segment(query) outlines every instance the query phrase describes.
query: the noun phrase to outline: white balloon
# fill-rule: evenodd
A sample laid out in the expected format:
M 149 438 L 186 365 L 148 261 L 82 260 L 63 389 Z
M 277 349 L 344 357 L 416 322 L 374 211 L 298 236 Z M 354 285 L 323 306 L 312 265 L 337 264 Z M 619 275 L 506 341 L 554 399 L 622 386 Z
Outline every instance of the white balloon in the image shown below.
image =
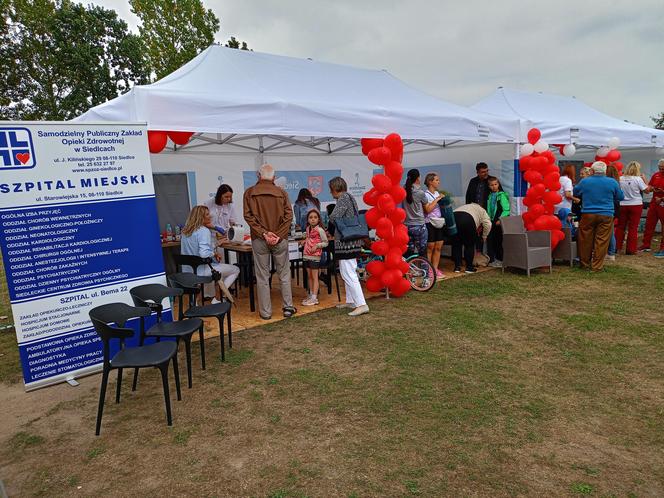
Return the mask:
M 525 143 L 520 146 L 520 157 L 525 157 L 530 155 L 533 153 L 534 149 L 533 145 L 529 143 Z
M 575 146 L 572 144 L 566 144 L 563 148 L 563 155 L 566 157 L 571 157 L 575 154 L 576 150 Z
M 603 146 L 599 148 L 596 155 L 599 157 L 606 157 L 610 150 L 609 147 Z
M 613 137 L 608 140 L 608 146 L 610 150 L 612 150 L 618 148 L 620 144 L 620 139 L 617 137 Z
M 549 147 L 548 143 L 540 139 L 534 146 L 534 150 L 539 153 L 542 153 L 546 151 Z

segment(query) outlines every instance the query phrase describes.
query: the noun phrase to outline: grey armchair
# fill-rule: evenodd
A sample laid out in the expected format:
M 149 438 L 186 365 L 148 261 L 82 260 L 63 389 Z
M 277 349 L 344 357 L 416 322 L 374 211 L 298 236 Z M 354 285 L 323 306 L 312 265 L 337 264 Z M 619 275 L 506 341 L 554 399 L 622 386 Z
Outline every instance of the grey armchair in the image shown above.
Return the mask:
M 568 226 L 562 229 L 562 230 L 566 237 L 557 245 L 552 254 L 552 259 L 557 260 L 568 261 L 570 266 L 573 267 L 577 254 L 577 246 L 576 242 L 572 240 L 571 230 Z
M 501 223 L 503 231 L 503 249 L 504 255 L 503 259 L 502 272 L 507 267 L 513 267 L 526 270 L 528 276 L 530 276 L 530 269 L 548 266 L 550 273 L 552 264 L 551 243 L 551 233 L 548 231 L 526 231 L 521 216 L 509 216 L 501 218 Z

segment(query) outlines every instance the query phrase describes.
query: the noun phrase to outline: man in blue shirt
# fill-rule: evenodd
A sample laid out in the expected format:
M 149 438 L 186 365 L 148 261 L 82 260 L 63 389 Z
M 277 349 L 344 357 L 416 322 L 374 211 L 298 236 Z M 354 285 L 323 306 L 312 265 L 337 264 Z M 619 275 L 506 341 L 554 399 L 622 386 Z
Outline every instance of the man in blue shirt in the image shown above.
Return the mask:
M 612 178 L 606 176 L 606 166 L 604 162 L 599 161 L 592 164 L 593 175 L 582 179 L 574 188 L 573 193 L 574 197 L 582 197 L 582 212 L 578 235 L 578 250 L 581 268 L 589 268 L 593 271 L 602 271 L 612 232 L 611 228 L 614 218 L 614 201 L 624 200 L 624 195 L 618 183 Z

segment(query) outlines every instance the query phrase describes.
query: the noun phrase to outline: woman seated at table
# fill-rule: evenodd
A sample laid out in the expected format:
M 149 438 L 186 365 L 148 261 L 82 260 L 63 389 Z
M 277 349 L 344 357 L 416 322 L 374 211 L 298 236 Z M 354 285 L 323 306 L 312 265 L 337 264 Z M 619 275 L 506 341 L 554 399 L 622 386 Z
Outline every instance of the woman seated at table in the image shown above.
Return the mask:
M 208 200 L 205 205 L 207 206 L 210 212 L 213 227 L 220 227 L 223 231 L 225 236 L 231 226 L 236 225 L 241 221 L 237 214 L 232 201 L 233 191 L 229 185 L 225 184 L 221 184 L 218 188 L 215 197 Z
M 213 268 L 221 273 L 224 284 L 228 289 L 239 276 L 240 270 L 237 266 L 228 264 L 220 263 L 220 256 L 214 252 L 215 245 L 213 237 L 210 230 L 214 228 L 211 215 L 207 206 L 195 206 L 190 213 L 181 234 L 181 254 L 186 255 L 194 255 L 203 258 L 212 258 L 214 262 L 212 264 Z M 211 271 L 208 265 L 202 265 L 198 267 L 197 274 L 207 276 L 211 275 Z M 221 298 L 219 286 L 215 285 L 215 297 L 212 302 L 214 304 L 219 303 Z M 193 271 L 190 267 L 184 266 L 183 271 Z

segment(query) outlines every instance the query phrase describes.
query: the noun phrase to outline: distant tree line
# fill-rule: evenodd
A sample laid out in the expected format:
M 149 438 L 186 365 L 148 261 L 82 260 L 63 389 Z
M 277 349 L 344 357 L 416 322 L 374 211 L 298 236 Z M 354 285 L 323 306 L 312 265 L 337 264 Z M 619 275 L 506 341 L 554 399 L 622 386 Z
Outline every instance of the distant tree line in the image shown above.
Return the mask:
M 180 67 L 214 42 L 214 36 L 221 23 L 212 10 L 205 8 L 201 0 L 129 0 L 132 11 L 140 19 L 139 34 L 129 32 L 127 23 L 112 10 L 90 4 L 86 6 L 67 0 L 0 0 L 0 111 L 0 119 L 29 120 L 69 120 L 96 105 L 129 91 L 134 84 L 146 84 L 161 78 Z M 231 37 L 224 46 L 248 51 L 247 43 Z

